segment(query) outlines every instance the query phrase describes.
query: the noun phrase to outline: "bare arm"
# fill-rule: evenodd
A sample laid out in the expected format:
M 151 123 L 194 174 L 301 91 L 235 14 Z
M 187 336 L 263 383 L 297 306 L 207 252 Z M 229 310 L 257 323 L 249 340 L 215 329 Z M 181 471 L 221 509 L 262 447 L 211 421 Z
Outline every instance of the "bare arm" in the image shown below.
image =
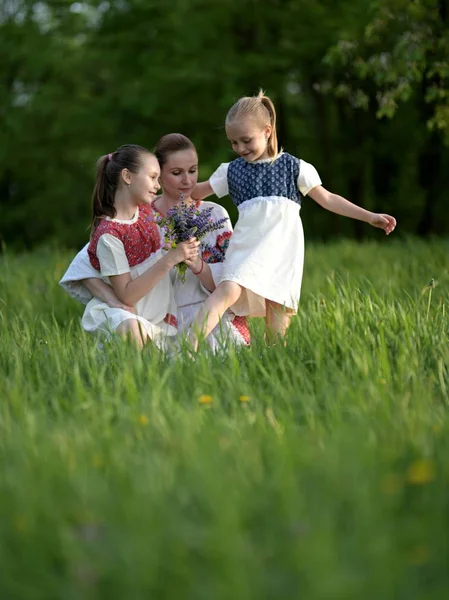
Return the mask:
M 192 192 L 191 197 L 195 200 L 202 200 L 210 195 L 214 194 L 211 184 L 207 181 L 205 182 L 197 183 Z
M 366 222 L 375 227 L 383 229 L 388 236 L 396 227 L 396 220 L 391 215 L 370 212 L 354 204 L 342 197 L 327 190 L 322 186 L 318 185 L 307 194 L 320 205 L 327 210 L 343 216 Z
M 163 277 L 167 275 L 172 268 L 177 264 L 186 260 L 192 259 L 197 255 L 199 242 L 193 239 L 179 244 L 176 248 L 171 250 L 155 264 L 142 274 L 132 280 L 129 272 L 120 275 L 110 276 L 111 284 L 119 299 L 124 303 L 128 305 L 133 305 L 146 295 Z
M 216 286 L 214 282 L 209 264 L 202 260 L 201 256 L 197 256 L 193 261 L 185 261 L 189 269 L 196 275 L 198 279 L 201 283 L 208 291 L 213 292 Z

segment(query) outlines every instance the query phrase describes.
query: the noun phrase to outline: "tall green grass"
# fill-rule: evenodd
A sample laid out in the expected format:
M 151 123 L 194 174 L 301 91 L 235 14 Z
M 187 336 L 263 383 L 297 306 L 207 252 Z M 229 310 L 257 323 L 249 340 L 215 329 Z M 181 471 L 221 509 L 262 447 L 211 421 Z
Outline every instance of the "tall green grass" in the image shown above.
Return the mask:
M 287 346 L 265 347 L 262 322 L 252 322 L 253 346 L 219 358 L 202 352 L 195 363 L 181 356 L 173 360 L 147 349 L 140 355 L 133 346 L 115 341 L 100 347 L 78 327 L 82 308 L 56 286 L 71 256 L 45 249 L 23 256 L 1 255 L 0 264 L 0 599 L 182 598 L 190 600 L 303 598 L 307 600 L 445 599 L 448 587 L 449 455 L 449 354 L 448 331 L 449 244 L 445 241 L 389 240 L 361 245 L 345 242 L 307 247 L 303 294 L 299 313 L 288 332 Z

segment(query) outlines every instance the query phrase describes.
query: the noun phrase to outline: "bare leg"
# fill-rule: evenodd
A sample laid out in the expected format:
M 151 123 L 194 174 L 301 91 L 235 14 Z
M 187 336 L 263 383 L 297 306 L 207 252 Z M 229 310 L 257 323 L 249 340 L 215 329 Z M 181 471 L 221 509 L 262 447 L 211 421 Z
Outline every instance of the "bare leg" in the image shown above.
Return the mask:
M 266 299 L 266 340 L 269 345 L 275 344 L 277 340 L 284 338 L 286 332 L 290 324 L 291 317 L 295 314 L 293 310 L 272 301 Z
M 193 324 L 190 340 L 196 352 L 198 345 L 198 336 L 201 335 L 207 337 L 217 324 L 227 309 L 235 303 L 242 293 L 242 289 L 240 285 L 234 282 L 226 281 L 222 281 L 212 294 L 204 303 Z
M 140 322 L 135 319 L 130 318 L 122 322 L 116 329 L 116 333 L 123 337 L 129 338 L 136 342 L 136 343 L 141 350 L 148 339 L 148 335 L 144 330 Z

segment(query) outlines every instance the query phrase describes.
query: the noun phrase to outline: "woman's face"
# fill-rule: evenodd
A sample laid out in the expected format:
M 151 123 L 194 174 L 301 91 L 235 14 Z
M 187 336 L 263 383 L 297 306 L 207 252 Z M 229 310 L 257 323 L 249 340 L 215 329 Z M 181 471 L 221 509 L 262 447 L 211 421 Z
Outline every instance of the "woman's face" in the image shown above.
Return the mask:
M 169 155 L 166 162 L 161 169 L 161 181 L 163 189 L 165 195 L 177 201 L 182 197 L 186 199 L 189 198 L 191 193 L 197 182 L 198 176 L 198 157 L 195 150 L 189 149 L 175 152 Z

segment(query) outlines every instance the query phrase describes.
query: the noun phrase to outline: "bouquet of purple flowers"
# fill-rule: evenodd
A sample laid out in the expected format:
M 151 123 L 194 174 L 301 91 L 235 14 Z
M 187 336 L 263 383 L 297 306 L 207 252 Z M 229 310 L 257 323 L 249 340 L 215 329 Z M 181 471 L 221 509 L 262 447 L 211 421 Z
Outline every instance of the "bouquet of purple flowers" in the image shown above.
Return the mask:
M 196 202 L 186 203 L 181 195 L 180 202 L 167 212 L 166 216 L 155 218 L 161 229 L 164 242 L 164 248 L 168 250 L 176 247 L 179 243 L 187 241 L 193 237 L 200 241 L 208 233 L 221 229 L 229 218 L 223 218 L 215 221 L 212 216 L 213 206 L 200 211 Z M 185 283 L 187 265 L 183 262 L 176 265 L 181 281 Z

